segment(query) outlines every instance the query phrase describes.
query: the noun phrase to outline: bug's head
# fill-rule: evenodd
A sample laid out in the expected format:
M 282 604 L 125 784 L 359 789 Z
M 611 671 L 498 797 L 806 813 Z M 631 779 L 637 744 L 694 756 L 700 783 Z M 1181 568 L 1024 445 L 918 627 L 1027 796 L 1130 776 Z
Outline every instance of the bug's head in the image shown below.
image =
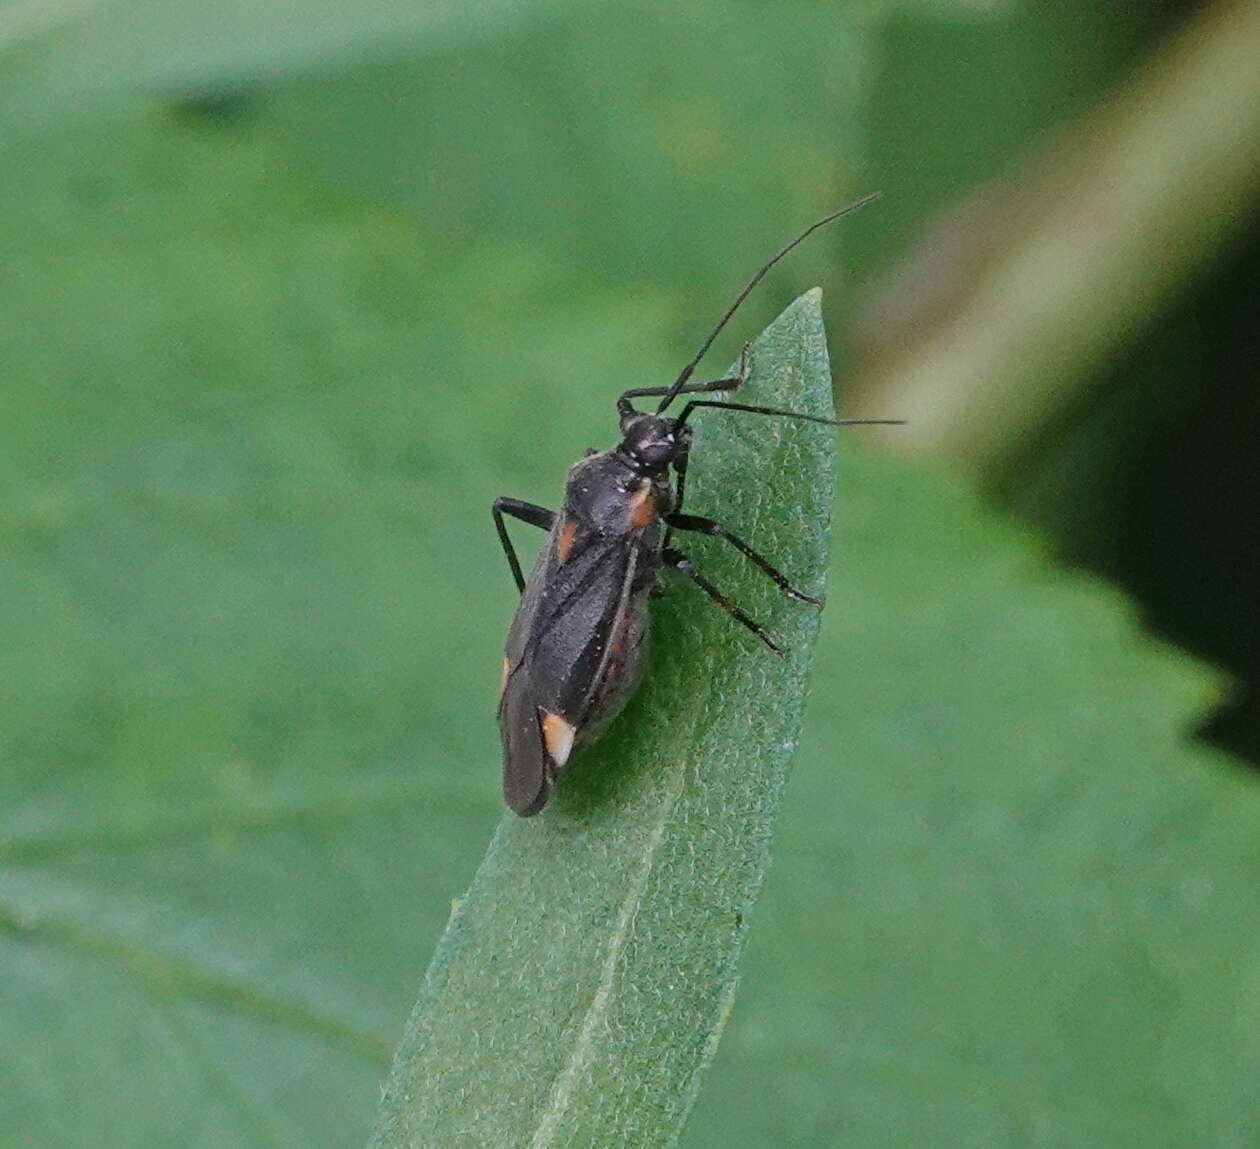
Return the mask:
M 623 438 L 617 449 L 619 453 L 633 461 L 645 473 L 659 473 L 686 451 L 690 429 L 676 419 L 662 415 L 623 410 L 620 419 L 620 430 Z

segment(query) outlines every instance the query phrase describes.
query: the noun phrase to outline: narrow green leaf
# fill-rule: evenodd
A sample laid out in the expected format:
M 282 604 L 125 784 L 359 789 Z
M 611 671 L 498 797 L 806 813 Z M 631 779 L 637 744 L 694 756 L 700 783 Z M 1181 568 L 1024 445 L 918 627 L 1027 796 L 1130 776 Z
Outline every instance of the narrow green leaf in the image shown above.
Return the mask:
M 782 598 L 755 569 L 712 545 L 687 547 L 719 584 L 767 624 L 792 653 L 782 661 L 686 585 L 675 585 L 654 612 L 655 648 L 649 680 L 606 739 L 577 760 L 544 814 L 529 821 L 506 815 L 466 898 L 455 908 L 397 1055 L 372 1143 L 374 1147 L 669 1145 L 676 1140 L 730 1008 L 749 912 L 767 864 L 770 834 L 801 723 L 817 611 Z M 821 589 L 827 551 L 834 431 L 822 426 L 710 410 L 699 419 L 688 508 L 726 518 L 806 588 Z M 817 290 L 797 299 L 757 342 L 743 400 L 829 414 L 831 385 Z

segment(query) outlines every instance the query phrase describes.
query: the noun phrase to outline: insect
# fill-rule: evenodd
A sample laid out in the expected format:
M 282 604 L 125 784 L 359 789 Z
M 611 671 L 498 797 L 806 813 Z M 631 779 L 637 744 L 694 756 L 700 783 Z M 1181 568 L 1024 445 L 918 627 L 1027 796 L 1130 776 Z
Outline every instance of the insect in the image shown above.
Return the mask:
M 507 637 L 498 714 L 503 746 L 503 790 L 507 805 L 521 817 L 533 816 L 545 807 L 553 784 L 577 746 L 598 734 L 626 704 L 642 677 L 648 641 L 648 599 L 665 567 L 679 571 L 776 654 L 785 654 L 772 637 L 707 579 L 673 543 L 676 532 L 694 532 L 720 538 L 737 549 L 791 598 L 819 607 L 821 600 L 800 590 L 753 547 L 716 520 L 682 511 L 692 433 L 689 420 L 696 409 L 711 408 L 821 423 L 894 423 L 898 420 L 837 420 L 724 400 L 690 398 L 676 416 L 664 414 L 678 396 L 737 390 L 749 376 L 749 346 L 745 344 L 735 376 L 699 383 L 688 382 L 713 341 L 767 271 L 817 229 L 871 201 L 873 194 L 819 220 L 793 239 L 757 271 L 671 385 L 628 390 L 617 401 L 621 441 L 610 451 L 591 450 L 569 468 L 560 512 L 504 496 L 491 507 L 495 526 L 521 597 Z M 507 515 L 550 532 L 526 581 L 503 518 Z M 637 411 L 632 400 L 659 396 L 655 411 Z

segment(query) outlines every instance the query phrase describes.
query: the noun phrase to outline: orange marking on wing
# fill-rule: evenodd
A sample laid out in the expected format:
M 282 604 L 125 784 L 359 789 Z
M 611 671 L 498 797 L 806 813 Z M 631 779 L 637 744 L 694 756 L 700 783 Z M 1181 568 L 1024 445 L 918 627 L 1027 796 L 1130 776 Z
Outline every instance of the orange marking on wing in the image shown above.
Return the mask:
M 558 562 L 563 563 L 567 560 L 571 552 L 578 524 L 576 518 L 569 518 L 564 523 L 557 539 L 556 552 Z
M 510 670 L 510 659 L 505 655 L 503 659 L 501 673 L 500 698 L 505 691 L 509 676 Z
M 560 715 L 548 712 L 543 717 L 542 724 L 544 744 L 548 754 L 558 767 L 563 766 L 568 760 L 576 738 L 577 729 Z
M 636 529 L 646 527 L 656 519 L 657 515 L 656 503 L 652 491 L 652 483 L 646 479 L 641 482 L 639 487 L 631 497 L 629 504 L 630 508 L 629 522 L 632 527 Z

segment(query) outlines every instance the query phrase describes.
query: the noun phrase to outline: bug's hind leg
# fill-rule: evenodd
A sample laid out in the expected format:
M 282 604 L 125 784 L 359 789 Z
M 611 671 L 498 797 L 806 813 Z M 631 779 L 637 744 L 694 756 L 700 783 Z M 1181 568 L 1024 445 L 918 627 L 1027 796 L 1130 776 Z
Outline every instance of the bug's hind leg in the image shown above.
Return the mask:
M 665 521 L 671 529 L 700 533 L 724 539 L 743 554 L 775 583 L 785 595 L 818 606 L 823 606 L 823 599 L 808 594 L 794 587 L 786 577 L 758 552 L 723 525 L 715 520 L 700 516 L 675 513 L 665 517 Z
M 774 641 L 765 629 L 728 598 L 698 571 L 692 562 L 683 554 L 671 548 L 663 551 L 662 556 L 664 563 L 686 575 L 707 595 L 720 607 L 754 634 L 771 650 L 782 657 L 786 657 L 786 651 Z
M 497 497 L 492 504 L 492 515 L 498 536 L 519 591 L 524 592 L 525 581 L 517 555 L 507 532 L 504 515 L 508 515 L 545 530 L 550 530 L 555 520 L 555 513 L 540 506 L 510 497 Z

